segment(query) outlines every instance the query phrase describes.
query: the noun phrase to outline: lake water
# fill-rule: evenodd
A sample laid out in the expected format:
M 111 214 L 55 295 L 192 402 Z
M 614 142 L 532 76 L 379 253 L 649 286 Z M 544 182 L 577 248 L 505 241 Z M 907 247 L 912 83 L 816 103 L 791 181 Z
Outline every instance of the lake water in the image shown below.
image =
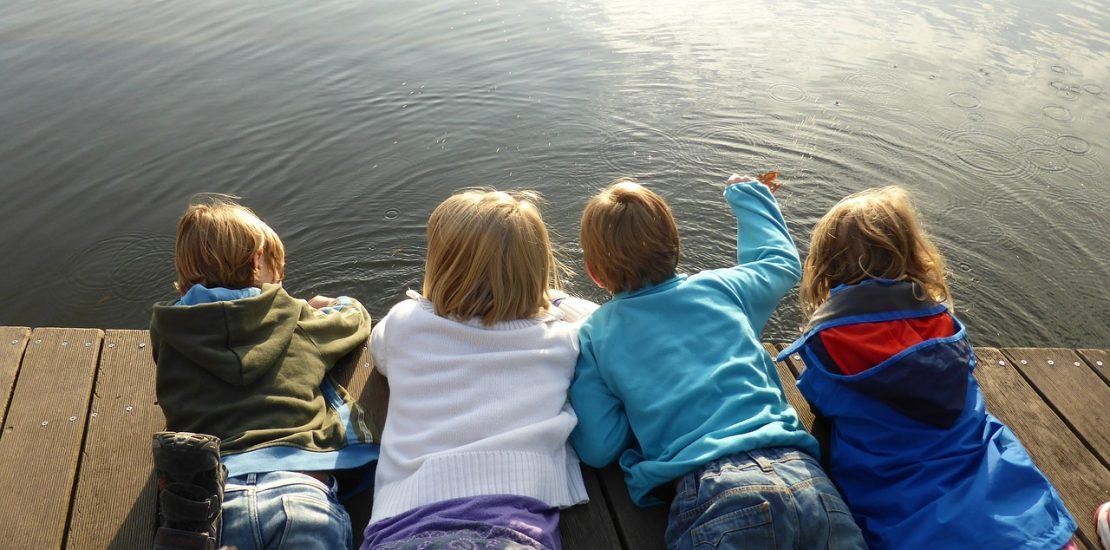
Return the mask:
M 1110 347 L 1110 7 L 1106 1 L 1009 0 L 1000 2 L 899 0 L 886 2 L 588 0 L 576 1 L 257 1 L 4 0 L 0 13 L 0 325 L 145 327 L 152 301 L 173 297 L 172 243 L 177 219 L 194 193 L 210 191 L 238 194 L 279 232 L 289 249 L 287 287 L 296 295 L 347 293 L 364 300 L 376 317 L 421 281 L 426 218 L 437 203 L 460 187 L 534 188 L 549 200 L 544 213 L 571 265 L 580 266 L 576 222 L 589 195 L 618 176 L 632 176 L 649 183 L 669 200 L 680 222 L 687 272 L 728 265 L 735 259 L 734 224 L 718 186 L 731 172 L 781 171 L 783 212 L 803 250 L 813 223 L 840 197 L 869 186 L 898 183 L 911 189 L 952 270 L 957 309 L 977 343 Z M 792 293 L 766 330 L 767 339 L 793 338 L 802 320 Z M 602 300 L 579 270 L 571 291 Z

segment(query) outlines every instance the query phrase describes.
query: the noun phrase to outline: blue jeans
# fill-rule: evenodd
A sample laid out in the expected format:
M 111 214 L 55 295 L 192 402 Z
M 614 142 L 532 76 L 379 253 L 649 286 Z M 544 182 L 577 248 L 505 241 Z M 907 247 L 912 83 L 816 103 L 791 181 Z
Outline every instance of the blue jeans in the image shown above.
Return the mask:
M 314 478 L 295 472 L 280 471 L 260 474 L 249 474 L 228 479 L 225 488 L 220 544 L 240 550 L 259 550 L 272 548 L 309 549 L 350 549 L 352 545 L 352 530 L 349 516 L 337 500 L 335 486 L 329 487 Z
M 667 548 L 684 550 L 724 548 L 774 549 L 779 548 L 830 549 L 866 549 L 861 533 L 842 498 L 816 460 L 803 452 L 790 448 L 768 448 L 724 457 L 708 464 L 676 481 L 676 496 L 671 506 L 666 534 Z

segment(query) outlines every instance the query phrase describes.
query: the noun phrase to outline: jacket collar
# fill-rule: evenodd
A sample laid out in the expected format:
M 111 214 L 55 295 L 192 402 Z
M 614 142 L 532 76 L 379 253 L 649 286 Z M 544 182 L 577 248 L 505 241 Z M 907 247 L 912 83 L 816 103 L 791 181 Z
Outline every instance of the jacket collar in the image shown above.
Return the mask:
M 779 353 L 776 360 L 781 361 L 805 345 L 808 340 L 822 330 L 843 325 L 924 317 L 941 313 L 948 309 L 945 304 L 917 297 L 920 291 L 914 282 L 884 279 L 868 279 L 852 285 L 840 285 L 832 290 L 828 299 L 819 307 L 803 330 L 803 335 Z

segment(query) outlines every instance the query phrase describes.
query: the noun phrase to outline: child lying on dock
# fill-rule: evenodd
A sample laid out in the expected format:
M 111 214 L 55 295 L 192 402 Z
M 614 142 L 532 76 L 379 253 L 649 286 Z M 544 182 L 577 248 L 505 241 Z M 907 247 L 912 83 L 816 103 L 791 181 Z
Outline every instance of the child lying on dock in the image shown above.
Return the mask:
M 159 479 L 160 522 L 155 548 L 212 548 L 221 545 L 247 550 L 272 547 L 305 548 L 349 548 L 353 542 L 348 514 L 337 500 L 337 484 L 330 471 L 364 466 L 377 458 L 378 448 L 363 422 L 355 422 L 357 403 L 327 375 L 338 360 L 366 343 L 371 318 L 357 301 L 344 297 L 336 299 L 317 297 L 310 302 L 291 297 L 280 285 L 284 275 L 284 247 L 274 231 L 249 210 L 225 199 L 190 205 L 178 226 L 175 253 L 180 301 L 155 305 L 150 330 L 157 369 L 157 394 L 169 431 L 154 436 L 155 469 Z
M 962 323 L 951 314 L 944 260 L 923 229 L 905 191 L 890 187 L 870 190 L 845 198 L 820 220 L 814 229 L 801 287 L 802 306 L 811 316 L 804 335 L 780 354 L 780 359 L 799 352 L 807 368 L 797 383 L 804 397 L 831 422 L 831 470 L 871 548 L 1068 548 L 1076 525 L 1051 483 L 1036 467 L 1012 431 L 985 410 L 983 395 L 972 373 L 976 360 Z
M 578 460 L 566 441 L 576 421 L 566 398 L 578 352 L 577 325 L 596 305 L 558 292 L 560 271 L 534 194 L 474 190 L 452 195 L 436 208 L 427 224 L 428 245 L 422 295 L 412 291 L 374 327 L 370 346 L 377 370 L 388 379 L 390 397 L 376 477 L 372 522 L 366 529 L 362 549 L 469 548 L 559 548 L 558 510 L 587 500 Z
M 580 354 L 570 394 L 579 422 L 571 439 L 583 462 L 600 468 L 618 458 L 633 500 L 641 506 L 660 502 L 659 494 L 672 494 L 666 538 L 667 548 L 864 548 L 861 535 L 838 492 L 817 463 L 818 443 L 804 428 L 783 393 L 775 366 L 759 341 L 760 333 L 782 296 L 798 281 L 801 271 L 798 255 L 772 192 L 777 186 L 733 175 L 723 193 L 738 221 L 737 265 L 689 276 L 676 274 L 680 238 L 671 211 L 662 198 L 639 184 L 625 181 L 606 188 L 590 200 L 582 217 L 581 240 L 588 275 L 614 297 L 592 314 L 580 330 Z

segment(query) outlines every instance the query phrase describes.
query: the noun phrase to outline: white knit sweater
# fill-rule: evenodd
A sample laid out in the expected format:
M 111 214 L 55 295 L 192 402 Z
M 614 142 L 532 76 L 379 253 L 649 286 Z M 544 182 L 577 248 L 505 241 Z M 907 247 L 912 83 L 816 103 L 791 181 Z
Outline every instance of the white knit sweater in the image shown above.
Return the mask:
M 376 368 L 389 380 L 390 397 L 376 477 L 372 521 L 378 521 L 427 504 L 449 499 L 494 494 L 509 494 L 535 498 L 552 506 L 565 507 L 587 501 L 578 460 L 566 439 L 578 421 L 566 398 L 578 355 L 577 329 L 583 317 L 597 307 L 588 301 L 569 298 L 544 316 L 483 326 L 479 320 L 448 319 L 435 314 L 433 304 L 411 290 L 408 299 L 396 305 L 373 329 L 370 345 Z

